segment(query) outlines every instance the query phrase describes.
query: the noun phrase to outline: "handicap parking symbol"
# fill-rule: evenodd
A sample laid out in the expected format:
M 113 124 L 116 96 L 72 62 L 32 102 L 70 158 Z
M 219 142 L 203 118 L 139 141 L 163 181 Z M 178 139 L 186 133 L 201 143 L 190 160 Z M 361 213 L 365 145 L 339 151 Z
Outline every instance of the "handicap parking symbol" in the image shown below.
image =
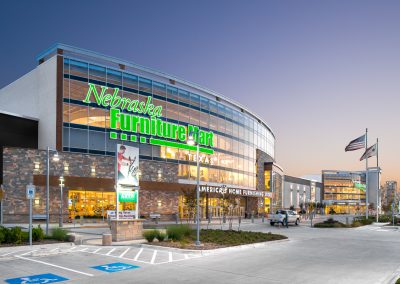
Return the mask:
M 133 269 L 140 268 L 139 266 L 118 262 L 114 263 L 113 263 L 97 266 L 90 267 L 92 268 L 106 272 L 112 273 L 113 272 L 118 272 Z
M 48 273 L 50 274 L 42 274 L 38 275 L 26 276 L 18 278 L 6 279 L 5 281 L 6 283 L 15 284 L 28 284 L 32 283 L 39 284 L 52 283 L 64 281 L 68 280 L 70 279 L 68 279 L 54 274 Z

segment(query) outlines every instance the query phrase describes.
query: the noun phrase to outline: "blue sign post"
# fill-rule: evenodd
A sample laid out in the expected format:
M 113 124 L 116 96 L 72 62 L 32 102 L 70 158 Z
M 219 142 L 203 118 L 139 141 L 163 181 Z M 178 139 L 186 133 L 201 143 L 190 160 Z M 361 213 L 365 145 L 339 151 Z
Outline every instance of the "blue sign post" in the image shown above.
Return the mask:
M 112 273 L 113 272 L 118 272 L 133 269 L 140 268 L 139 266 L 118 262 L 114 263 L 107 264 L 103 265 L 90 267 L 101 271 Z
M 52 283 L 64 281 L 69 280 L 69 279 L 53 274 L 49 273 L 47 274 L 43 274 L 28 276 L 26 276 L 18 278 L 6 279 L 5 281 L 6 283 L 15 284 L 27 284 L 31 283 L 40 284 Z

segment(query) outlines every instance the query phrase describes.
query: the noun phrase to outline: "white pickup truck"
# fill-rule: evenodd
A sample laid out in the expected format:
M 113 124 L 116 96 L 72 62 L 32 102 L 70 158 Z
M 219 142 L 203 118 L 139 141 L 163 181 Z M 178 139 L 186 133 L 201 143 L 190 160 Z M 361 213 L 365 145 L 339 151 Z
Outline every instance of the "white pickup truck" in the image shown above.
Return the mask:
M 276 211 L 276 214 L 271 214 L 269 218 L 270 220 L 270 225 L 273 226 L 277 223 L 278 224 L 286 225 L 286 214 L 287 212 L 288 219 L 288 223 L 291 224 L 291 223 L 297 225 L 300 223 L 300 217 L 295 211 L 291 210 L 280 209 Z

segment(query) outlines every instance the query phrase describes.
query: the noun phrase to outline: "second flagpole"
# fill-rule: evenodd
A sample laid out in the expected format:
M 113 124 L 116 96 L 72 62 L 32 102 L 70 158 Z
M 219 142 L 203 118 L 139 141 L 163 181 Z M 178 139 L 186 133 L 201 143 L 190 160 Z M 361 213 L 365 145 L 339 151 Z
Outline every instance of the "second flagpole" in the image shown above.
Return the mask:
M 380 193 L 379 195 L 380 189 L 380 175 L 379 160 L 378 155 L 379 157 L 379 150 L 378 139 L 377 137 L 376 146 L 376 153 L 377 171 L 377 189 L 376 214 L 376 222 L 379 222 L 379 199 Z

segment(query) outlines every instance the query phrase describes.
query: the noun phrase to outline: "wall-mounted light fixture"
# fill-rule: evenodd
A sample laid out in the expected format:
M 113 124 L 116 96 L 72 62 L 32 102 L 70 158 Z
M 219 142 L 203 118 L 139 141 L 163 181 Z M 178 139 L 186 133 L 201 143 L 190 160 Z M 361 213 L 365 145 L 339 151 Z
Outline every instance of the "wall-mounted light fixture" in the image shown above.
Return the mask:
M 69 164 L 68 163 L 64 163 L 64 172 L 69 172 Z
M 35 171 L 39 171 L 40 169 L 40 162 L 36 161 L 38 162 L 34 162 L 34 169 Z
M 160 200 L 157 201 L 157 206 L 160 207 L 162 206 L 162 201 Z
M 96 169 L 95 165 L 92 165 L 91 168 L 91 174 L 94 175 L 96 174 Z

